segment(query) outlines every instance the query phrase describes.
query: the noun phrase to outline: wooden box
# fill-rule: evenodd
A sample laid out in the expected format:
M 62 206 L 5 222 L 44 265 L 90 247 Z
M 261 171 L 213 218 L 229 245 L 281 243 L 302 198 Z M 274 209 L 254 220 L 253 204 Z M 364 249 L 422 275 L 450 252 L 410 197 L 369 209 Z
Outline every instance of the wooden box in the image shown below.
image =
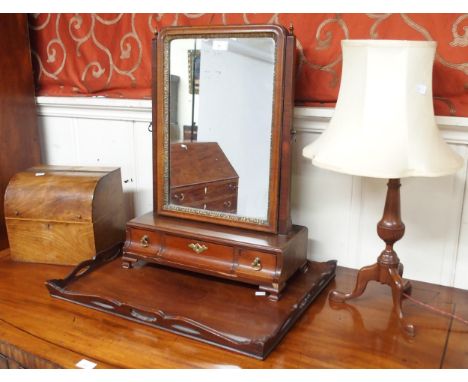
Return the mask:
M 124 240 L 125 213 L 120 168 L 40 166 L 31 168 L 24 172 L 17 173 L 9 182 L 5 195 L 5 217 L 12 260 L 21 261 L 73 265 L 93 257 L 96 253 Z
M 171 164 L 170 175 L 170 200 L 171 204 L 214 211 L 232 213 L 237 213 L 238 183 L 239 177 L 217 142 L 183 142 L 181 143 L 172 143 L 170 147 Z

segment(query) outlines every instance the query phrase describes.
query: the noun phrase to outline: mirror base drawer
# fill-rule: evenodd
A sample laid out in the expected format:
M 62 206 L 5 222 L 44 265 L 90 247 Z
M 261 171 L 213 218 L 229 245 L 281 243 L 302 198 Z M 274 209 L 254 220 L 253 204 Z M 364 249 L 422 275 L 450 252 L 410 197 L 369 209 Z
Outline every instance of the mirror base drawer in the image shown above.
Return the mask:
M 259 286 L 260 290 L 265 291 L 270 299 L 279 299 L 290 277 L 307 262 L 307 227 L 294 226 L 287 235 L 264 233 L 212 224 L 200 223 L 181 219 L 164 217 L 155 217 L 152 212 L 127 222 L 127 238 L 122 260 L 122 266 L 130 269 L 137 260 L 209 275 Z

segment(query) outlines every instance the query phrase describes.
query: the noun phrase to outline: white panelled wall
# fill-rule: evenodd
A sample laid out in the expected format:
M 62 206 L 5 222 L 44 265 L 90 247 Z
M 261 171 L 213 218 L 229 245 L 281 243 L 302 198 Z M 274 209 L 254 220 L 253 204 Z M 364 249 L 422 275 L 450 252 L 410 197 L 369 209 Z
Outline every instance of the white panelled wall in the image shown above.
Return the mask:
M 151 102 L 144 100 L 121 100 L 96 98 L 37 97 L 43 159 L 46 164 L 65 165 L 121 166 L 123 186 L 127 202 L 128 219 L 152 210 L 152 161 L 151 134 L 148 128 L 151 117 Z M 292 208 L 293 222 L 309 227 L 309 258 L 317 261 L 337 259 L 339 265 L 356 268 L 373 263 L 384 246 L 376 234 L 376 225 L 382 214 L 386 188 L 386 180 L 348 176 L 316 168 L 300 154 L 303 147 L 317 138 L 325 129 L 334 109 L 318 108 L 296 108 L 294 124 L 297 131 L 293 154 L 293 183 Z M 404 277 L 428 282 L 468 289 L 468 195 L 465 191 L 467 182 L 468 138 L 468 118 L 436 117 L 443 136 L 465 160 L 465 167 L 452 176 L 437 178 L 402 178 L 402 216 L 406 226 L 405 237 L 394 246 L 405 266 Z

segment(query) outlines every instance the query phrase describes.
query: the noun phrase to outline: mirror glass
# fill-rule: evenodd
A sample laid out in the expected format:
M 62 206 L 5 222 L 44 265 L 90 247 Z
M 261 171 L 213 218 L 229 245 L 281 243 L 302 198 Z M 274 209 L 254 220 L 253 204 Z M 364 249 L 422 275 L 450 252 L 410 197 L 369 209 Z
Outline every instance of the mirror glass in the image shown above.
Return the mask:
M 167 205 L 212 212 L 218 216 L 223 214 L 232 215 L 250 220 L 266 221 L 268 215 L 275 62 L 275 40 L 270 37 L 248 37 L 202 38 L 173 38 L 169 44 L 169 96 L 168 105 L 169 155 Z

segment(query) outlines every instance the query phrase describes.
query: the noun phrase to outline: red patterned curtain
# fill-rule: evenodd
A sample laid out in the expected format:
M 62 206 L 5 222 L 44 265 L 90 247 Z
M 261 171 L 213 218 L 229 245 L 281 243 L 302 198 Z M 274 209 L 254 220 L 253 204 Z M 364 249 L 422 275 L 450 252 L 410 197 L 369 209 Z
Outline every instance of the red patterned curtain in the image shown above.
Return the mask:
M 468 14 L 34 14 L 29 17 L 31 41 L 37 88 L 37 95 L 64 96 L 87 96 L 98 95 L 121 98 L 151 98 L 151 40 L 155 31 L 170 25 L 196 25 L 274 23 L 288 27 L 292 23 L 297 37 L 298 61 L 296 92 L 296 105 L 333 106 L 337 98 L 341 69 L 341 55 L 340 40 L 345 39 L 389 39 L 434 40 L 438 42 L 433 81 L 435 110 L 437 115 L 452 115 L 468 117 Z

